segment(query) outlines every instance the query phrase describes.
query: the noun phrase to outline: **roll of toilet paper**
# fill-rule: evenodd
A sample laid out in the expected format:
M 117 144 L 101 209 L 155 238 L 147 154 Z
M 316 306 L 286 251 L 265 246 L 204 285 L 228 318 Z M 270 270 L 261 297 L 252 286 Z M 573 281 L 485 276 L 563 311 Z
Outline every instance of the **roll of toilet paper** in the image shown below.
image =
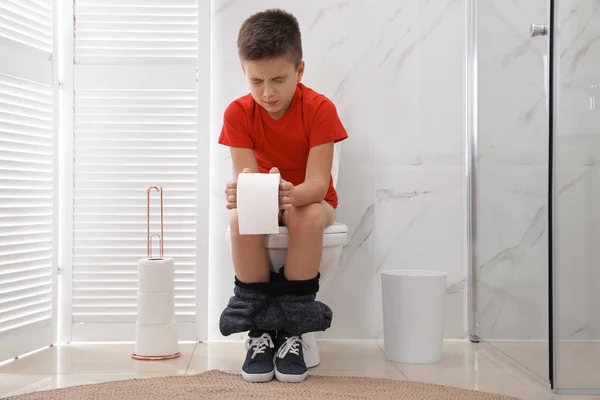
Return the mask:
M 167 324 L 142 324 L 138 323 L 136 326 L 136 339 L 134 349 L 134 353 L 139 356 L 165 356 L 175 354 L 179 352 L 178 345 L 178 337 L 176 324 L 174 321 Z
M 163 324 L 170 323 L 174 318 L 174 296 L 173 292 L 167 292 L 163 293 L 138 293 L 137 300 L 137 308 L 138 318 L 137 322 L 141 324 Z
M 174 266 L 173 259 L 167 258 L 155 260 L 145 258 L 138 260 L 138 292 L 147 293 L 151 293 L 172 292 L 174 289 Z
M 237 209 L 239 229 L 240 234 L 275 234 L 279 233 L 278 215 L 279 215 L 279 194 L 280 174 L 252 173 L 243 173 L 238 175 L 237 186 Z

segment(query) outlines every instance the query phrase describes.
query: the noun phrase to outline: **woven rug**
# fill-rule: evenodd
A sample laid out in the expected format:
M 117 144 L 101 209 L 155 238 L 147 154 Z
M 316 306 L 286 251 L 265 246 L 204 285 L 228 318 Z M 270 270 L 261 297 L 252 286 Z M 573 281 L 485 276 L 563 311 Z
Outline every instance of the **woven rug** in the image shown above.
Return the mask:
M 144 378 L 79 386 L 16 396 L 8 398 L 14 400 L 87 400 L 91 399 L 130 400 L 195 400 L 200 399 L 239 400 L 258 399 L 263 400 L 362 399 L 429 400 L 507 400 L 515 398 L 476 391 L 415 382 L 375 378 L 336 377 L 320 376 L 310 376 L 302 383 L 284 383 L 274 380 L 268 383 L 245 383 L 239 375 L 212 370 L 197 375 Z

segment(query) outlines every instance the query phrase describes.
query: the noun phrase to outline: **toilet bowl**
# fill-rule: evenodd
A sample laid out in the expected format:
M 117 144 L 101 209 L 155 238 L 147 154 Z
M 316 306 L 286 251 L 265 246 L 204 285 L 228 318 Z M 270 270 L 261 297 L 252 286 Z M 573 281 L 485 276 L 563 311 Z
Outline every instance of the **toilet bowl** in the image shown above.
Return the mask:
M 347 239 L 347 226 L 336 222 L 325 229 L 323 237 L 323 247 L 321 261 L 319 268 L 322 277 L 327 275 L 327 272 L 335 266 L 339 260 L 344 246 Z M 265 235 L 265 245 L 270 265 L 272 271 L 277 272 L 284 265 L 290 238 L 288 229 L 280 226 L 278 234 Z M 306 333 L 302 338 L 308 348 L 304 350 L 304 359 L 308 368 L 316 367 L 320 362 L 320 359 L 316 339 L 314 333 Z M 230 228 L 227 228 L 226 239 L 231 247 Z

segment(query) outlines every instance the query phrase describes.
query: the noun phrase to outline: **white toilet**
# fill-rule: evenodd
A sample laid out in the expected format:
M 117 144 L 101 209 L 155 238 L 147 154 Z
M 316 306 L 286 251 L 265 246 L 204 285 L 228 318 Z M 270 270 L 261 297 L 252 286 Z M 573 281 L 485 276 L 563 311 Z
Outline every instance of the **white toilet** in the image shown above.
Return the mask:
M 342 251 L 347 239 L 347 226 L 337 222 L 325 229 L 323 241 L 323 250 L 321 262 L 319 269 L 322 278 L 326 275 L 328 271 L 336 265 L 340 258 Z M 284 265 L 289 241 L 289 233 L 287 227 L 280 227 L 278 234 L 265 235 L 265 247 L 267 250 L 271 269 L 276 272 Z M 308 345 L 308 349 L 304 351 L 304 356 L 305 362 L 308 368 L 315 367 L 320 363 L 320 359 L 316 339 L 314 333 L 303 334 L 303 341 Z M 332 167 L 332 175 L 334 187 L 337 185 L 341 147 L 341 142 L 335 145 L 334 150 L 334 157 Z M 231 246 L 230 233 L 229 226 L 226 233 L 226 238 Z

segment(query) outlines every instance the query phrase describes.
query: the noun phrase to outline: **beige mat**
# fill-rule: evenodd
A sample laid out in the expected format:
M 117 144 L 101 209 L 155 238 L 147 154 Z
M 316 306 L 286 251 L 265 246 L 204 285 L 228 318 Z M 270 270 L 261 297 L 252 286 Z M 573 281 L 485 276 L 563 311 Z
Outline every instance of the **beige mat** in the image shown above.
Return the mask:
M 85 400 L 97 399 L 124 400 L 191 400 L 204 399 L 243 400 L 254 399 L 261 400 L 364 399 L 425 400 L 504 400 L 515 399 L 510 397 L 424 383 L 372 378 L 309 376 L 305 382 L 298 384 L 282 383 L 275 380 L 268 383 L 245 383 L 240 376 L 213 370 L 198 375 L 186 376 L 173 376 L 154 378 L 146 378 L 86 385 L 16 396 L 9 399 L 17 400 Z

